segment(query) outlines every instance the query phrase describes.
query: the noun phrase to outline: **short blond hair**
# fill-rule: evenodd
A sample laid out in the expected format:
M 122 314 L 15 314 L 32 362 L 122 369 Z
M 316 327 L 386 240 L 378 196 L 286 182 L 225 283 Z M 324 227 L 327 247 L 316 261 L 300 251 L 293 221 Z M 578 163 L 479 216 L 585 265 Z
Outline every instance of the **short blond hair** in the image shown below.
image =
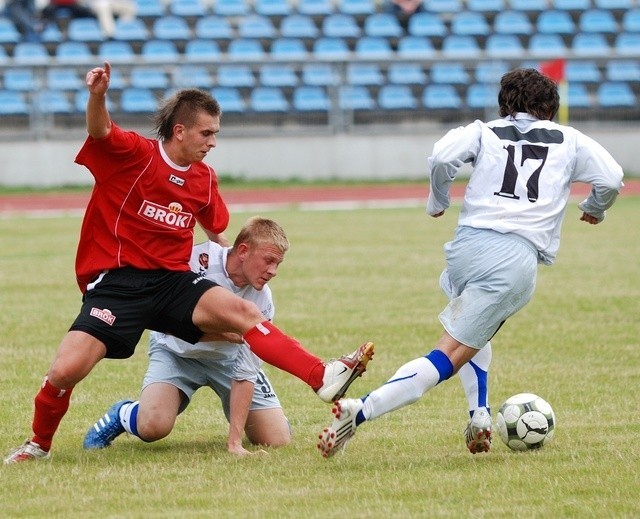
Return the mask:
M 285 232 L 282 227 L 273 220 L 257 216 L 253 216 L 247 220 L 239 232 L 234 242 L 234 249 L 241 243 L 246 243 L 250 245 L 262 245 L 266 244 L 275 246 L 283 253 L 289 250 L 290 244 Z

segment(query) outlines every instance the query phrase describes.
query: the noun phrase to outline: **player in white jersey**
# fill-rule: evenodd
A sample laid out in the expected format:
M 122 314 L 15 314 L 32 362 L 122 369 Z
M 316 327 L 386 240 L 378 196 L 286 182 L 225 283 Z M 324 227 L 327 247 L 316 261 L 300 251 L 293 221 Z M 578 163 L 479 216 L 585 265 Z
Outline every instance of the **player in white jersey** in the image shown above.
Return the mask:
M 578 206 L 583 212 L 579 219 L 590 224 L 600 224 L 622 188 L 623 170 L 603 147 L 574 128 L 552 122 L 560 105 L 557 85 L 534 69 L 516 69 L 502 76 L 498 98 L 501 119 L 485 123 L 478 121 L 450 131 L 436 143 L 429 161 L 430 185 L 427 213 L 436 218 L 442 216 L 449 205 L 449 189 L 460 167 L 467 162 L 473 166 L 453 240 L 445 245 L 446 266 L 439 283 L 451 301 L 439 315 L 445 331 L 430 353 L 405 364 L 382 386 L 360 399 L 341 399 L 333 406 L 334 421 L 320 433 L 318 447 L 323 456 L 329 457 L 345 446 L 360 424 L 414 402 L 439 383 L 459 372 L 469 402 L 471 418 L 465 431 L 465 442 L 472 453 L 489 451 L 491 426 L 486 383 L 491 354 L 489 341 L 507 319 L 527 304 L 534 292 L 538 263 L 552 264 L 558 251 L 561 225 L 566 209 L 572 181 L 592 184 L 591 194 Z
M 241 455 L 250 454 L 242 445 L 243 432 L 252 444 L 277 447 L 290 443 L 290 427 L 267 375 L 261 370 L 261 362 L 242 341 L 240 337 L 229 336 L 230 342 L 209 342 L 192 344 L 164 333 L 152 332 L 150 338 L 149 364 L 139 401 L 124 400 L 115 403 L 87 432 L 84 442 L 85 449 L 97 449 L 109 446 L 115 438 L 125 431 L 149 443 L 165 437 L 171 432 L 178 414 L 187 407 L 192 396 L 200 387 L 209 386 L 218 394 L 229 425 L 227 447 L 229 452 Z M 271 292 L 267 282 L 275 276 L 289 246 L 284 230 L 274 221 L 254 216 L 242 227 L 231 249 L 210 241 L 197 245 L 193 249 L 190 262 L 192 270 L 245 299 L 254 302 L 267 320 L 272 321 L 275 311 Z

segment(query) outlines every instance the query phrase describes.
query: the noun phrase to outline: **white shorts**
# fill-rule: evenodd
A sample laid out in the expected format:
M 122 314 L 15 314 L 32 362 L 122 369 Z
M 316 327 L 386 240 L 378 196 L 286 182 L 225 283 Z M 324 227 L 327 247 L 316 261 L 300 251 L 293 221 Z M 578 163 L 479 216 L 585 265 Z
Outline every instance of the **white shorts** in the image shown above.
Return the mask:
M 482 348 L 498 330 L 504 321 L 525 306 L 530 300 L 535 289 L 537 272 L 537 252 L 534 246 L 524 238 L 513 234 L 504 234 L 489 230 L 461 226 L 456 229 L 453 241 L 446 243 L 444 247 L 447 266 L 440 279 L 440 285 L 451 300 L 438 317 L 446 331 L 456 340 L 467 346 L 478 349 Z
M 231 374 L 235 359 L 193 359 L 181 357 L 170 351 L 157 345 L 153 338 L 150 343 L 149 354 L 149 365 L 143 381 L 143 389 L 150 384 L 160 382 L 172 384 L 180 390 L 187 397 L 182 399 L 179 413 L 186 409 L 194 393 L 200 388 L 206 386 L 210 387 L 220 398 L 225 416 L 229 419 L 230 409 Z M 260 369 L 254 389 L 254 394 L 250 410 L 268 409 L 281 407 L 279 400 L 266 374 Z

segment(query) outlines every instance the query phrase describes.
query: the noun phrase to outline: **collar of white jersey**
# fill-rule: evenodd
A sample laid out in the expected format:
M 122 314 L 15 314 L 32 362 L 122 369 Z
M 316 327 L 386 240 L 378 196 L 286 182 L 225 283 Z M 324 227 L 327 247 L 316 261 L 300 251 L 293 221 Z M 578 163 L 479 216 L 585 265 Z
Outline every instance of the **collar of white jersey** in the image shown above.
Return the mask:
M 186 172 L 190 167 L 190 165 L 186 166 L 180 166 L 174 163 L 168 156 L 165 150 L 164 151 L 163 141 L 159 141 L 159 148 L 161 156 L 166 163 L 171 167 L 179 171 L 184 171 Z
M 504 120 L 510 121 L 519 120 L 524 120 L 537 121 L 538 119 L 530 114 L 525 112 L 518 112 L 513 116 L 509 115 L 505 117 L 504 116 Z

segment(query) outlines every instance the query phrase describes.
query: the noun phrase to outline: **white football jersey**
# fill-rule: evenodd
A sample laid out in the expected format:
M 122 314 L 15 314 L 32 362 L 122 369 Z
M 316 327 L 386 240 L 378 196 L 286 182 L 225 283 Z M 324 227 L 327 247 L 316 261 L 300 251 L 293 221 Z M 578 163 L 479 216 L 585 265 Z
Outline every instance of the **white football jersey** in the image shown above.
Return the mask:
M 197 245 L 193 248 L 190 263 L 191 269 L 244 299 L 254 302 L 261 311 L 266 320 L 273 320 L 275 312 L 270 288 L 266 285 L 259 291 L 248 285 L 241 288 L 236 286 L 229 277 L 226 270 L 227 256 L 229 249 L 221 246 L 215 242 L 209 241 Z M 219 341 L 203 342 L 192 344 L 170 335 L 153 331 L 152 334 L 160 346 L 182 357 L 200 359 L 218 359 L 235 358 L 236 360 L 232 377 L 237 380 L 254 380 L 261 365 L 261 360 L 251 352 L 247 345 Z
M 427 207 L 428 214 L 434 215 L 450 207 L 449 188 L 461 165 L 468 163 L 474 166 L 466 190 L 458 224 L 462 226 L 491 229 L 501 233 L 515 233 L 532 242 L 538 251 L 539 261 L 546 264 L 552 264 L 558 251 L 561 226 L 570 193 L 570 185 L 573 181 L 592 184 L 592 192 L 579 206 L 581 210 L 601 220 L 605 217 L 605 210 L 611 206 L 622 186 L 623 170 L 607 151 L 595 141 L 574 128 L 549 121 L 539 120 L 526 113 L 519 113 L 514 117 L 507 117 L 486 123 L 477 120 L 469 125 L 451 130 L 434 145 L 433 153 L 428 162 L 431 183 Z

